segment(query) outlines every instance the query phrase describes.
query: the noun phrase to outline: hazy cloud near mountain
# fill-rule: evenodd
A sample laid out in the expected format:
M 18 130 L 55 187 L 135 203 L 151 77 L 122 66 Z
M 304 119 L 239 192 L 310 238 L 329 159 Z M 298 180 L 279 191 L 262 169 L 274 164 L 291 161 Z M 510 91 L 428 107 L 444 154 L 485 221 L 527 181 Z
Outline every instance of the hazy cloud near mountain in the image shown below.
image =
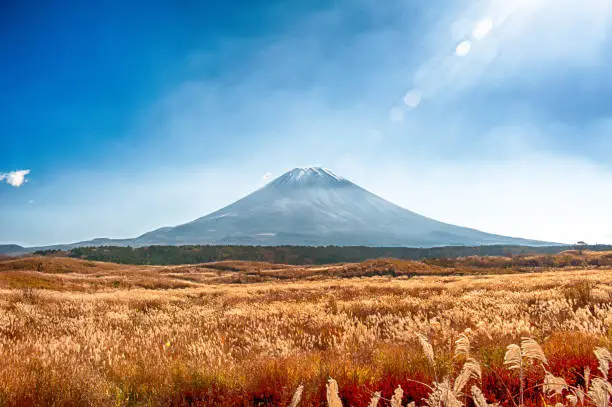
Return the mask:
M 485 230 L 489 232 L 533 239 L 572 243 L 579 240 L 604 243 L 612 241 L 609 232 L 600 226 L 612 224 L 612 214 L 608 209 L 612 196 L 612 190 L 601 185 L 612 185 L 612 173 L 606 168 L 587 161 L 567 157 L 526 154 L 524 158 L 513 160 L 483 160 L 466 163 L 453 160 L 435 161 L 415 158 L 402 163 L 395 160 L 386 162 L 347 153 L 334 158 L 314 153 L 310 164 L 326 163 L 336 173 L 396 204 L 421 214 L 446 222 Z M 279 158 L 278 162 L 270 163 L 255 157 L 245 164 L 255 172 L 228 167 L 220 168 L 193 167 L 184 172 L 180 169 L 166 169 L 164 173 L 139 174 L 109 178 L 102 174 L 82 173 L 75 179 L 57 179 L 47 187 L 61 195 L 70 192 L 71 201 L 59 206 L 36 196 L 36 204 L 24 206 L 13 216 L 14 212 L 0 211 L 0 224 L 7 226 L 0 229 L 0 241 L 11 241 L 27 245 L 41 245 L 103 237 L 121 238 L 134 236 L 159 227 L 181 224 L 219 209 L 262 186 L 261 175 L 269 171 L 278 175 L 291 168 L 292 159 Z M 99 185 L 94 193 L 83 187 L 75 189 L 69 181 L 84 185 L 85 181 Z M 37 234 L 36 230 L 46 230 L 45 235 Z M 302 160 L 298 165 L 309 165 Z M 21 219 L 31 220 L 25 224 Z

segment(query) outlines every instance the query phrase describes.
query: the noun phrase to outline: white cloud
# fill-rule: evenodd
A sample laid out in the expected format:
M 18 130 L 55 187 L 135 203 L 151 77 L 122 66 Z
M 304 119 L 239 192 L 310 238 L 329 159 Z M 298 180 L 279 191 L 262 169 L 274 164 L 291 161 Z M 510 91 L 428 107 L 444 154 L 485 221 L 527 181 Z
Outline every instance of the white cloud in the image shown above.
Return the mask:
M 30 170 L 18 170 L 5 173 L 0 173 L 0 182 L 5 182 L 10 185 L 14 187 L 19 187 L 23 185 L 23 184 L 27 182 L 26 176 L 30 173 Z

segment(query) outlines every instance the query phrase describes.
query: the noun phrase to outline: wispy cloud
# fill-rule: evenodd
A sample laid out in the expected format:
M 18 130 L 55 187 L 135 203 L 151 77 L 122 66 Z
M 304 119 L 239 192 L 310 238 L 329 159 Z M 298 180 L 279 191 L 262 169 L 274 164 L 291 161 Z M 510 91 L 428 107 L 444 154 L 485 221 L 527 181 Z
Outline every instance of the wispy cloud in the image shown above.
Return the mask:
M 9 185 L 15 187 L 19 187 L 27 182 L 26 176 L 30 174 L 30 170 L 18 170 L 5 173 L 0 173 L 0 182 L 5 182 Z

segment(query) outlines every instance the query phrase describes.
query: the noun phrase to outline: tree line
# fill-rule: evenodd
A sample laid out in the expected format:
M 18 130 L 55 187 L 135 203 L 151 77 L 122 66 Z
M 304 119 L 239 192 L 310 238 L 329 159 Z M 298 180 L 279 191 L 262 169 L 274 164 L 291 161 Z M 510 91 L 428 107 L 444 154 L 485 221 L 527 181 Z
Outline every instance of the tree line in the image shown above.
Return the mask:
M 455 246 L 426 248 L 343 246 L 230 246 L 199 245 L 195 246 L 158 246 L 136 247 L 107 246 L 74 248 L 67 251 L 50 250 L 36 251 L 36 255 L 62 255 L 82 259 L 140 265 L 164 265 L 191 264 L 229 260 L 260 261 L 285 264 L 302 265 L 358 262 L 378 258 L 391 258 L 413 260 L 444 258 L 449 259 L 470 256 L 504 256 L 508 257 L 533 254 L 556 254 L 573 247 L 570 246 L 551 246 L 541 247 L 496 245 L 471 247 L 463 246 Z M 612 250 L 612 246 L 597 245 L 587 246 L 588 250 L 601 251 Z

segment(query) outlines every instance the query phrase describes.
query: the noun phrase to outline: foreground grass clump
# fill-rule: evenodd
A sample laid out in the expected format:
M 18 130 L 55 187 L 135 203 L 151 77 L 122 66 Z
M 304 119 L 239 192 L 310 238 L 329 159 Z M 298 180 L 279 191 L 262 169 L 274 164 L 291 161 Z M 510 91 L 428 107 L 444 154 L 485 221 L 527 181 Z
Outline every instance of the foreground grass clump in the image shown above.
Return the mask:
M 597 375 L 592 375 L 590 366 L 585 366 L 581 384 L 569 384 L 564 377 L 555 375 L 549 371 L 549 364 L 546 356 L 539 344 L 534 339 L 523 337 L 519 345 L 509 344 L 503 358 L 506 369 L 518 371 L 519 393 L 512 393 L 506 383 L 503 384 L 508 392 L 506 401 L 519 406 L 538 404 L 538 399 L 545 405 L 552 402 L 557 406 L 565 406 L 590 405 L 598 407 L 607 407 L 612 397 L 612 385 L 608 379 L 612 357 L 608 348 L 596 347 L 593 352 L 599 365 Z M 419 334 L 419 340 L 436 378 L 431 384 L 416 380 L 409 380 L 426 389 L 427 396 L 422 399 L 427 407 L 440 407 L 444 406 L 461 407 L 468 404 L 468 398 L 476 407 L 498 406 L 498 403 L 490 404 L 481 388 L 484 382 L 480 363 L 472 357 L 470 341 L 466 331 L 456 340 L 455 359 L 463 359 L 463 365 L 452 374 L 454 369 L 450 369 L 441 381 L 436 376 L 436 362 L 433 347 L 425 336 Z M 416 403 L 414 396 L 410 394 L 406 397 L 403 387 L 399 384 L 389 399 L 385 399 L 382 392 L 374 392 L 367 407 L 377 407 L 382 400 L 388 401 L 392 407 L 399 407 L 403 405 L 404 399 L 408 398 L 407 406 L 415 407 Z M 326 396 L 328 407 L 341 407 L 343 403 L 337 382 L 331 377 L 326 386 Z M 526 389 L 525 385 L 528 369 L 541 371 L 539 383 Z M 303 386 L 299 386 L 290 405 L 298 406 L 303 391 Z M 472 389 L 467 391 L 470 384 Z
M 612 343 L 612 271 L 603 268 L 540 273 L 461 276 L 440 276 L 417 265 L 401 265 L 409 275 L 346 278 L 362 268 L 369 273 L 377 264 L 287 270 L 291 278 L 277 279 L 285 269 L 258 263 L 255 271 L 248 263 L 167 267 L 122 266 L 62 259 L 39 267 L 39 261 L 12 262 L 0 272 L 0 406 L 74 405 L 326 406 L 405 406 L 412 402 L 419 406 L 486 406 L 494 404 L 511 407 L 555 405 L 603 407 L 610 376 L 604 370 Z M 245 284 L 270 275 L 276 279 Z

